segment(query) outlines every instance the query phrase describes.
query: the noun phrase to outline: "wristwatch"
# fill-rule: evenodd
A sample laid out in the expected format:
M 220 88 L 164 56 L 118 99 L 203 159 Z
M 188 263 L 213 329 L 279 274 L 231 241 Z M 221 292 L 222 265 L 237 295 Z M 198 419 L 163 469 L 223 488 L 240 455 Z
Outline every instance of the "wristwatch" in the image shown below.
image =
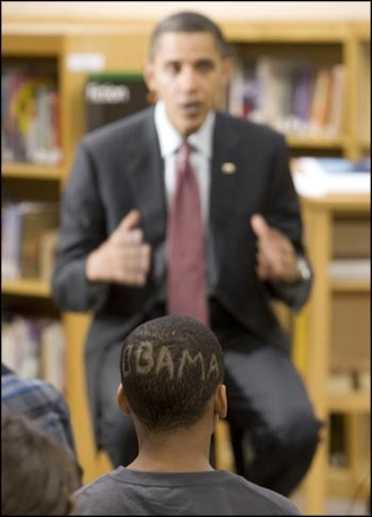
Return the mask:
M 298 276 L 299 276 L 301 280 L 308 280 L 311 276 L 311 272 L 307 262 L 303 257 L 298 257 L 297 260 L 297 268 Z

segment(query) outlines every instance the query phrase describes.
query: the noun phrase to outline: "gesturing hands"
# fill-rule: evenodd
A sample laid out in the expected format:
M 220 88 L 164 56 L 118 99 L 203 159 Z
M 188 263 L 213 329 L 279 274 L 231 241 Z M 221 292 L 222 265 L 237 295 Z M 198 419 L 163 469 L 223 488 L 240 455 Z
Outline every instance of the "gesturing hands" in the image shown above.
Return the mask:
M 300 277 L 297 265 L 297 257 L 293 246 L 290 240 L 278 230 L 270 227 L 262 216 L 258 214 L 254 214 L 251 218 L 251 225 L 254 232 L 258 239 L 257 246 L 257 271 L 258 277 L 262 280 L 266 280 L 290 282 L 294 282 Z
M 86 275 L 89 280 L 94 281 L 106 281 L 123 284 L 141 286 L 145 284 L 150 265 L 150 258 L 151 250 L 149 245 L 144 243 L 143 238 L 143 231 L 138 226 L 140 219 L 140 212 L 136 210 L 131 210 L 123 219 L 117 228 L 103 244 L 88 256 L 86 264 Z

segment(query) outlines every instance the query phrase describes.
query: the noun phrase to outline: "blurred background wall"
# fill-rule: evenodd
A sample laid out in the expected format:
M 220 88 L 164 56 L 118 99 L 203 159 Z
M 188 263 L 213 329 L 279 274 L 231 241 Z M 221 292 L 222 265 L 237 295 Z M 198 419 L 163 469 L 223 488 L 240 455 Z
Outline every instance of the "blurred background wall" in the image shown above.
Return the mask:
M 154 2 L 57 2 L 5 2 L 1 3 L 3 16 L 21 16 L 25 18 L 58 17 L 74 17 L 78 18 L 82 16 L 86 19 L 122 17 L 127 18 L 157 18 L 181 9 L 188 9 L 197 10 L 218 19 L 263 20 L 290 20 L 294 19 L 309 20 L 367 20 L 370 15 L 370 2 L 365 1 L 343 2 L 273 2 L 269 1 L 259 2 L 228 2 L 228 9 L 226 2 Z

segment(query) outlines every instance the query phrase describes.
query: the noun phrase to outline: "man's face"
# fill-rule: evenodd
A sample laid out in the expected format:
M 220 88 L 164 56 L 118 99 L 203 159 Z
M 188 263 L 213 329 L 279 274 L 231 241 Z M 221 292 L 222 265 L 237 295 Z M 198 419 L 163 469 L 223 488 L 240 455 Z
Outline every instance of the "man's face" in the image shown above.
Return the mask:
M 221 55 L 211 34 L 202 32 L 189 33 L 181 32 L 169 32 L 161 35 L 158 42 L 153 60 L 147 65 L 145 73 L 149 89 L 155 92 L 158 98 L 164 101 L 168 118 L 176 129 L 184 136 L 188 135 L 198 130 L 203 123 L 210 109 L 215 108 L 217 99 L 227 80 L 227 67 Z

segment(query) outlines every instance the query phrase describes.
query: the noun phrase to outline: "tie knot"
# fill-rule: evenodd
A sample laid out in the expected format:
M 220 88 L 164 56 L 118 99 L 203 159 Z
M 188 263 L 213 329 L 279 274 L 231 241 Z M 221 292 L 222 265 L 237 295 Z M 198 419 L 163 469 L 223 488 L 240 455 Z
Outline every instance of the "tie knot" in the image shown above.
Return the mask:
M 190 171 L 191 163 L 190 156 L 193 149 L 191 145 L 186 141 L 184 141 L 179 148 L 177 154 L 177 169 L 181 174 L 182 176 Z
M 178 152 L 178 156 L 180 160 L 181 161 L 188 160 L 192 151 L 192 146 L 186 141 L 184 141 L 179 148 Z

